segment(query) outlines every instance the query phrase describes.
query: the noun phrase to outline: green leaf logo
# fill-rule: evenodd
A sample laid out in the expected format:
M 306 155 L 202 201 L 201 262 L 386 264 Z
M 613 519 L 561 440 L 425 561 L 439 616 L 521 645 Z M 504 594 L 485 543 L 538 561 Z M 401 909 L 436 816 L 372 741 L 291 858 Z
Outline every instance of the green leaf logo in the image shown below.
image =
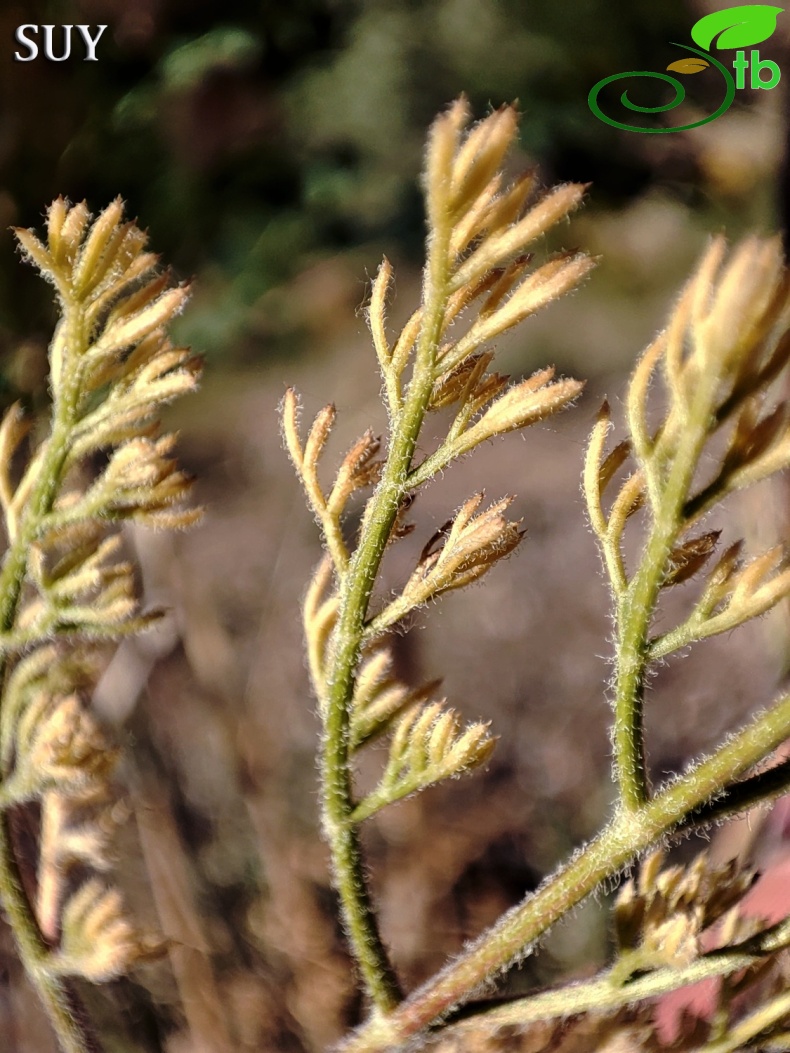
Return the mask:
M 684 58 L 673 62 L 666 67 L 666 70 L 688 75 L 701 72 L 706 68 L 710 68 L 710 63 L 701 58 Z
M 709 51 L 714 39 L 718 37 L 716 44 L 717 49 L 733 49 L 749 47 L 767 40 L 775 30 L 777 17 L 784 9 L 776 6 L 759 4 L 738 6 L 706 15 L 695 23 L 691 31 L 691 36 L 695 43 Z

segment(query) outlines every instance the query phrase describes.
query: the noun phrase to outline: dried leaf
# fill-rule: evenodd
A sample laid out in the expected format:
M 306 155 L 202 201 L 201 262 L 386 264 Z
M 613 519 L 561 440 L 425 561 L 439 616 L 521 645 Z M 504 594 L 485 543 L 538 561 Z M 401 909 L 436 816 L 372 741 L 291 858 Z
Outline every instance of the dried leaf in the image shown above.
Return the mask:
M 705 565 L 715 550 L 721 531 L 712 531 L 687 540 L 679 545 L 669 555 L 669 568 L 663 580 L 663 587 L 670 587 L 687 581 Z

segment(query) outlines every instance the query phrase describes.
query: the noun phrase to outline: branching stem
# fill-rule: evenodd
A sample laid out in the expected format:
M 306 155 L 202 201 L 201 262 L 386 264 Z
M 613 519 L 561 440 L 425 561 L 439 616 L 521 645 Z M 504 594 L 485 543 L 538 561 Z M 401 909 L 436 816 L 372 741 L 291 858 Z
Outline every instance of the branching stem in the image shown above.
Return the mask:
M 403 1044 L 429 1027 L 493 975 L 520 959 L 551 926 L 583 900 L 606 879 L 612 877 L 649 846 L 672 833 L 684 817 L 768 755 L 790 735 L 790 695 L 759 716 L 697 766 L 644 803 L 637 811 L 620 808 L 607 827 L 533 894 L 506 915 L 435 978 L 427 982 L 387 1017 L 377 1017 L 361 1028 L 345 1047 L 346 1053 L 370 1053 Z
M 30 906 L 23 891 L 17 870 L 7 817 L 3 814 L 0 818 L 0 899 L 28 976 L 35 986 L 65 1053 L 92 1053 L 97 1048 L 95 1040 L 72 1010 L 73 996 L 67 992 L 64 982 L 47 971 L 44 959 L 47 952 Z M 0 576 L 0 634 L 10 633 L 13 628 L 26 575 L 30 545 L 41 526 L 42 520 L 51 510 L 61 482 L 70 437 L 78 408 L 80 371 L 75 367 L 69 374 L 73 380 L 64 387 L 54 406 L 52 431 L 16 535 L 9 548 Z M 78 303 L 65 307 L 66 347 L 73 357 L 84 344 L 84 321 Z M 5 660 L 0 658 L 0 678 L 5 676 Z M 8 716 L 0 711 L 0 722 Z M 3 772 L 1 777 L 5 781 L 9 772 Z
M 316 489 L 316 465 L 335 410 L 332 405 L 319 412 L 303 451 L 298 434 L 295 393 L 288 392 L 283 407 L 285 437 L 335 561 L 334 585 L 320 569 L 304 608 L 310 663 L 324 721 L 322 761 L 323 821 L 348 936 L 373 1012 L 344 1048 L 355 1053 L 381 1053 L 412 1045 L 504 970 L 521 960 L 552 925 L 648 849 L 697 825 L 774 798 L 787 787 L 790 773 L 785 762 L 759 773 L 750 772 L 790 735 L 790 695 L 759 716 L 707 757 L 653 793 L 647 772 L 643 717 L 647 671 L 660 649 L 650 635 L 662 589 L 687 580 L 705 566 L 719 533 L 689 536 L 703 450 L 720 425 L 728 391 L 740 391 L 739 416 L 728 442 L 722 471 L 703 493 L 706 505 L 790 463 L 782 408 L 760 417 L 763 394 L 779 370 L 762 345 L 786 320 L 787 276 L 775 243 L 748 242 L 723 272 L 724 243 L 714 241 L 663 334 L 647 349 L 631 381 L 627 402 L 630 437 L 603 458 L 610 411 L 604 405 L 590 444 L 583 483 L 593 526 L 602 544 L 614 596 L 617 626 L 613 742 L 617 803 L 609 823 L 535 892 L 493 925 L 443 970 L 404 1000 L 381 937 L 362 865 L 358 828 L 362 820 L 408 793 L 485 762 L 492 744 L 482 723 L 461 729 L 454 713 L 409 691 L 390 676 L 394 659 L 383 633 L 427 601 L 477 580 L 519 544 L 522 531 L 504 516 L 510 497 L 481 509 L 482 492 L 470 497 L 428 542 L 399 595 L 373 617 L 367 612 L 387 544 L 411 526 L 399 521 L 415 490 L 485 439 L 522 429 L 571 403 L 582 390 L 578 380 L 555 379 L 553 366 L 514 385 L 487 369 L 494 356 L 484 345 L 578 283 L 592 264 L 584 255 L 552 259 L 529 275 L 525 246 L 580 202 L 582 186 L 558 187 L 525 213 L 520 183 L 501 194 L 498 168 L 515 130 L 515 113 L 506 107 L 462 137 L 468 109 L 461 99 L 433 126 L 426 169 L 429 239 L 422 303 L 390 351 L 383 302 L 393 274 L 386 260 L 375 284 L 368 316 L 385 382 L 391 429 L 386 458 L 363 470 L 366 437 L 346 455 L 328 503 Z M 625 954 L 606 976 L 574 989 L 521 1000 L 510 1010 L 516 1023 L 554 1013 L 610 1010 L 703 976 L 718 976 L 772 953 L 768 944 L 741 944 L 714 956 L 632 978 L 655 964 L 648 942 Z M 684 630 L 701 638 L 723 628 L 715 607 L 725 603 L 728 625 L 740 624 L 774 605 L 790 588 L 773 550 L 742 567 L 739 542 L 720 557 Z M 351 756 L 367 737 L 389 731 L 389 758 L 377 788 L 356 802 Z M 456 406 L 455 420 L 433 454 L 413 465 L 426 411 Z M 343 514 L 348 493 L 367 486 L 380 474 L 380 483 L 365 507 L 357 547 L 346 557 Z M 648 521 L 642 555 L 630 580 L 621 545 L 627 520 L 645 504 Z M 660 368 L 669 398 L 659 427 L 651 425 L 650 384 Z M 630 456 L 629 473 L 605 514 L 603 493 Z M 477 316 L 459 337 L 453 323 L 482 298 Z M 401 396 L 402 373 L 414 355 L 411 379 Z
M 353 800 L 349 754 L 349 710 L 371 592 L 407 485 L 407 479 L 434 381 L 434 365 L 447 302 L 449 225 L 446 221 L 434 231 L 430 244 L 425 281 L 425 308 L 415 356 L 414 369 L 402 410 L 395 420 L 381 481 L 366 511 L 359 542 L 341 589 L 339 614 L 328 678 L 328 703 L 322 759 L 323 821 L 350 943 L 368 993 L 375 1006 L 384 1012 L 393 1008 L 400 999 L 399 987 L 379 934 L 363 872 Z
M 687 419 L 679 432 L 666 480 L 651 489 L 653 521 L 638 569 L 618 605 L 618 635 L 616 684 L 614 705 L 615 717 L 613 736 L 615 776 L 623 806 L 630 811 L 638 811 L 650 797 L 646 768 L 643 723 L 643 704 L 644 682 L 650 647 L 649 632 L 656 603 L 667 569 L 668 558 L 683 526 L 682 512 L 708 431 L 717 377 L 713 375 L 700 380 L 693 402 L 687 407 Z
M 473 1006 L 469 1015 L 449 1026 L 447 1034 L 461 1036 L 467 1031 L 479 1031 L 482 1025 L 492 1029 L 502 1027 L 522 1027 L 541 1020 L 567 1017 L 588 1012 L 612 1012 L 623 1007 L 657 997 L 704 980 L 727 976 L 758 963 L 768 948 L 759 936 L 742 944 L 711 952 L 683 967 L 657 968 L 622 985 L 614 982 L 613 970 L 606 970 L 592 980 L 538 993 L 528 998 L 520 998 L 489 1008 L 481 1006 L 477 1012 Z M 720 1049 L 719 1045 L 705 1046 L 705 1053 Z M 734 1045 L 720 1048 L 735 1049 Z M 774 932 L 767 930 L 766 938 Z

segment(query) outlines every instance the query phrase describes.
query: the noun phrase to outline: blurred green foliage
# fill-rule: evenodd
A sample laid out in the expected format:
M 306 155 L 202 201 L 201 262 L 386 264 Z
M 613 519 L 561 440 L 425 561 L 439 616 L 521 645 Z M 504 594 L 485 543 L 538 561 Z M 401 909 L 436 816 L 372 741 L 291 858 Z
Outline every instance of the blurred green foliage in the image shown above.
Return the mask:
M 0 40 L 12 41 L 15 26 L 25 22 L 108 23 L 95 63 L 14 63 L 9 45 L 0 67 L 0 224 L 36 225 L 46 203 L 59 193 L 88 200 L 96 210 L 118 193 L 150 229 L 154 246 L 175 263 L 179 275 L 199 277 L 194 305 L 182 323 L 182 336 L 209 354 L 239 362 L 299 347 L 301 318 L 261 299 L 316 261 L 357 248 L 417 259 L 422 248 L 422 219 L 416 174 L 426 126 L 438 108 L 464 90 L 478 113 L 509 99 L 521 100 L 526 163 L 540 162 L 544 179 L 593 179 L 599 200 L 624 201 L 642 189 L 652 174 L 637 136 L 625 136 L 593 119 L 586 96 L 594 81 L 615 70 L 664 67 L 668 40 L 686 38 L 695 16 L 678 0 L 656 5 L 652 0 L 580 0 L 571 6 L 546 0 L 299 0 L 287 6 L 270 1 L 146 0 L 122 6 L 111 0 L 6 4 L 0 14 Z M 15 266 L 8 239 L 0 260 L 0 341 L 5 344 L 37 324 L 46 329 L 35 284 Z

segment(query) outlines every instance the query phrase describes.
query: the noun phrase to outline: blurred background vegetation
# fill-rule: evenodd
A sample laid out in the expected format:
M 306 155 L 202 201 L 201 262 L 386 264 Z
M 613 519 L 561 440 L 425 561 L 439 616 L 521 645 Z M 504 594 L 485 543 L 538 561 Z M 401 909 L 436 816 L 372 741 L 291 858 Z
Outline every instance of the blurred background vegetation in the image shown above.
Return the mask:
M 2 4 L 2 130 L 0 134 L 0 224 L 35 224 L 45 203 L 60 193 L 100 205 L 119 193 L 149 227 L 155 245 L 182 275 L 197 276 L 197 294 L 183 333 L 224 365 L 259 362 L 309 345 L 311 305 L 288 289 L 295 276 L 341 255 L 371 267 L 382 250 L 418 263 L 422 245 L 422 216 L 417 177 L 425 128 L 439 107 L 464 90 L 478 113 L 503 101 L 520 100 L 525 164 L 539 163 L 545 181 L 580 179 L 594 182 L 592 209 L 620 211 L 653 189 L 673 213 L 692 208 L 696 224 L 738 226 L 770 220 L 774 203 L 770 177 L 782 145 L 778 122 L 756 148 L 754 122 L 775 118 L 781 90 L 762 94 L 759 118 L 749 91 L 726 119 L 678 139 L 622 133 L 592 118 L 586 99 L 590 86 L 603 76 L 628 69 L 663 69 L 674 55 L 668 41 L 685 41 L 698 11 L 677 0 L 666 3 L 584 0 L 569 6 L 547 2 L 452 0 L 299 0 L 291 5 L 245 0 L 145 0 L 122 7 L 112 0 Z M 110 25 L 100 42 L 98 63 L 81 62 L 77 53 L 66 63 L 11 61 L 16 25 L 68 22 Z M 4 255 L 0 301 L 4 341 L 30 331 L 29 316 L 40 314 L 31 285 Z M 700 78 L 689 90 L 704 105 L 710 86 Z
M 497 445 L 425 495 L 414 512 L 422 539 L 483 479 L 493 493 L 519 492 L 529 536 L 526 550 L 473 596 L 447 599 L 427 630 L 400 643 L 404 675 L 446 675 L 447 694 L 470 715 L 491 718 L 504 740 L 488 775 L 398 806 L 372 825 L 368 843 L 388 936 L 408 984 L 418 980 L 530 887 L 601 820 L 610 802 L 605 708 L 607 603 L 577 492 L 582 446 L 601 395 L 616 393 L 621 376 L 654 330 L 709 231 L 776 230 L 784 216 L 785 82 L 771 92 L 744 91 L 726 116 L 693 132 L 654 136 L 620 132 L 593 118 L 586 101 L 592 83 L 616 71 L 665 69 L 707 6 L 689 1 L 513 0 L 146 0 L 58 0 L 0 5 L 0 225 L 40 226 L 44 207 L 59 193 L 99 208 L 120 193 L 179 278 L 194 278 L 194 296 L 176 334 L 208 359 L 201 397 L 173 412 L 208 512 L 205 526 L 175 543 L 139 533 L 128 540 L 141 562 L 147 599 L 172 607 L 169 626 L 114 657 L 93 702 L 130 742 L 129 783 L 134 815 L 124 856 L 130 897 L 173 941 L 171 959 L 137 982 L 116 985 L 95 1002 L 113 1051 L 319 1050 L 359 1015 L 317 833 L 313 750 L 316 730 L 301 656 L 297 604 L 318 550 L 314 532 L 278 442 L 275 407 L 287 382 L 300 385 L 310 408 L 336 400 L 346 440 L 380 416 L 372 358 L 359 314 L 369 278 L 385 251 L 399 274 L 394 320 L 407 313 L 417 292 L 424 237 L 418 174 L 425 131 L 437 109 L 465 91 L 476 113 L 515 99 L 523 112 L 520 153 L 512 168 L 539 166 L 542 182 L 591 181 L 589 205 L 554 241 L 602 255 L 600 266 L 585 288 L 501 343 L 503 367 L 524 374 L 547 362 L 591 381 L 580 409 L 536 436 Z M 657 776 L 678 766 L 692 749 L 711 744 L 737 717 L 768 697 L 783 667 L 786 625 L 780 614 L 737 642 L 706 644 L 706 657 L 663 672 L 656 685 L 664 709 L 651 723 L 651 754 Z M 46 344 L 54 318 L 50 292 L 15 258 L 9 233 L 0 234 L 0 337 L 2 397 L 46 406 Z M 606 947 L 606 927 L 595 909 L 582 911 L 550 941 L 545 954 L 510 980 L 516 987 L 601 963 Z M 14 29 L 22 24 L 107 24 L 95 64 L 80 61 L 15 63 Z M 5 942 L 0 959 L 0 1046 L 9 1053 L 47 1053 L 53 1047 Z M 717 87 L 700 76 L 690 85 L 686 116 L 710 111 Z M 780 17 L 778 33 L 760 49 L 789 73 L 788 33 Z M 764 498 L 733 529 L 772 531 Z M 408 549 L 387 572 L 408 570 Z

